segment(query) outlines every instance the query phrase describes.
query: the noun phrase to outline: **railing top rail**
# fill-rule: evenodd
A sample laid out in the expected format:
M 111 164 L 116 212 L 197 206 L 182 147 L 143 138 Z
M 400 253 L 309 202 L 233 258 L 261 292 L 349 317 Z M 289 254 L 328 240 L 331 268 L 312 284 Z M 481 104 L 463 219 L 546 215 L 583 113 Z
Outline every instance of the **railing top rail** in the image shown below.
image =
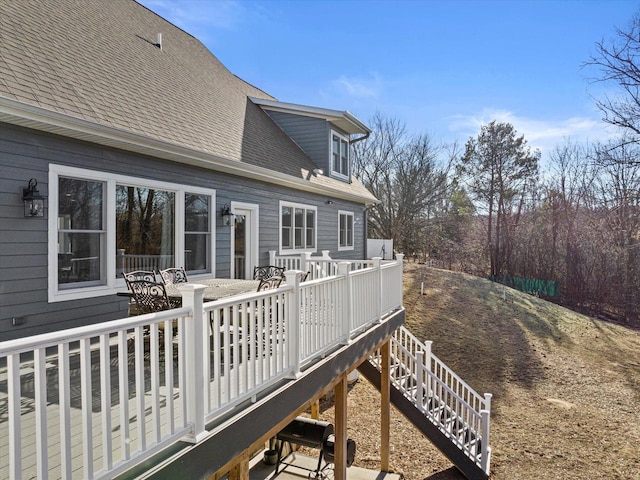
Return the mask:
M 277 288 L 260 291 L 253 291 L 222 298 L 212 301 L 204 302 L 205 309 L 209 310 L 218 308 L 222 308 L 235 305 L 249 301 L 256 300 L 291 291 L 293 290 L 293 286 L 284 284 Z
M 0 342 L 0 357 L 11 355 L 73 342 L 87 338 L 94 338 L 104 334 L 108 334 L 164 321 L 192 314 L 192 310 L 185 307 L 120 319 L 48 333 Z

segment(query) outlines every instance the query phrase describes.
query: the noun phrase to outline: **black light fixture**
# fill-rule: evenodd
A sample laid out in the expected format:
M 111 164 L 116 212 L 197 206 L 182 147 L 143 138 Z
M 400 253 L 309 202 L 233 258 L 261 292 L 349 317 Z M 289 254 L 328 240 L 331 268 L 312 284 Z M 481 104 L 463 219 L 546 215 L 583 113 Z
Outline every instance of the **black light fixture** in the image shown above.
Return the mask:
M 231 212 L 230 205 L 226 204 L 222 207 L 221 214 L 223 222 L 223 225 L 229 226 L 232 225 L 232 224 L 235 219 L 235 215 Z
M 45 202 L 46 198 L 40 194 L 36 187 L 38 182 L 35 178 L 29 180 L 27 188 L 23 188 L 24 217 L 44 217 Z

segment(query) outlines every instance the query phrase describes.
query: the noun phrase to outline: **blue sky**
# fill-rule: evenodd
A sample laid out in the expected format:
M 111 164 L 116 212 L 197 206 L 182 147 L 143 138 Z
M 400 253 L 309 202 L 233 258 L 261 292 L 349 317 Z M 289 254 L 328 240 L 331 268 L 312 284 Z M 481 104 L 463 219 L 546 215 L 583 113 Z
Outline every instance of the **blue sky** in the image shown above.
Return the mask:
M 602 124 L 592 96 L 601 94 L 605 86 L 589 81 L 598 72 L 580 67 L 595 51 L 595 42 L 612 37 L 616 27 L 624 28 L 640 9 L 640 2 L 615 0 L 463 1 L 268 0 L 258 1 L 202 0 L 139 0 L 141 3 L 202 41 L 233 73 L 284 102 L 350 111 L 366 123 L 376 112 L 401 120 L 412 134 L 428 133 L 437 141 L 450 142 L 456 139 L 463 145 L 470 136 L 477 136 L 481 125 L 495 119 L 512 123 L 520 135 L 524 134 L 530 146 L 541 149 L 544 156 L 567 136 L 576 141 L 602 140 L 613 133 Z

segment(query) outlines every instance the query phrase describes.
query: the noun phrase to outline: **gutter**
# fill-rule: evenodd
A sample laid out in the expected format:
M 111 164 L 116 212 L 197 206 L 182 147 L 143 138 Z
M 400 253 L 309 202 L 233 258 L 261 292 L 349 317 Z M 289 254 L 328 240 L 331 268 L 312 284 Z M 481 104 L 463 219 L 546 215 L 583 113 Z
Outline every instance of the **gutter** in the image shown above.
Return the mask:
M 368 138 L 369 138 L 371 132 L 369 131 L 362 136 L 354 139 L 350 139 L 350 143 L 353 144 L 367 139 Z

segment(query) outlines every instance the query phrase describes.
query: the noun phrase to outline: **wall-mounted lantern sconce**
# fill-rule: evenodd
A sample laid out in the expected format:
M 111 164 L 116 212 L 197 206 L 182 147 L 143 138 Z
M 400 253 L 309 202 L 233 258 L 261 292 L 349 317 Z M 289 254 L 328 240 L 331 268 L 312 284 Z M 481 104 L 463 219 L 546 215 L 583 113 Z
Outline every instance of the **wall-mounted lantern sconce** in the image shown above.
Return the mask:
M 45 202 L 46 198 L 40 194 L 36 187 L 38 182 L 35 178 L 29 180 L 27 188 L 23 188 L 24 217 L 44 217 Z
M 335 204 L 334 203 L 334 201 L 332 200 L 328 200 L 327 199 L 326 204 L 331 205 Z
M 235 219 L 235 215 L 231 212 L 230 205 L 226 204 L 222 207 L 221 214 L 223 222 L 223 225 L 228 226 L 232 225 Z

